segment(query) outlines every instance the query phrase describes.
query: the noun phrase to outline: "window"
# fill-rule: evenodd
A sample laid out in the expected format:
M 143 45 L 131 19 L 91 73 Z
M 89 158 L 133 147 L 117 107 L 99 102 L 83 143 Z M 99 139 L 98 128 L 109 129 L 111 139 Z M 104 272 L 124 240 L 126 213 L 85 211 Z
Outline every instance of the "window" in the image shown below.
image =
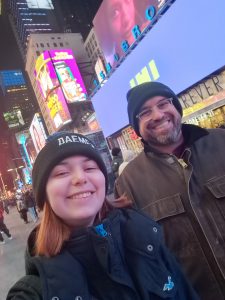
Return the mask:
M 57 47 L 57 43 L 53 43 L 53 46 L 56 47 Z
M 64 47 L 64 44 L 61 42 L 58 44 L 62 47 Z
M 36 55 L 39 56 L 40 56 L 40 51 L 36 51 Z
M 43 49 L 44 48 L 44 44 L 42 43 L 40 43 L 40 45 Z
M 47 43 L 47 47 L 50 47 L 50 45 L 51 44 Z

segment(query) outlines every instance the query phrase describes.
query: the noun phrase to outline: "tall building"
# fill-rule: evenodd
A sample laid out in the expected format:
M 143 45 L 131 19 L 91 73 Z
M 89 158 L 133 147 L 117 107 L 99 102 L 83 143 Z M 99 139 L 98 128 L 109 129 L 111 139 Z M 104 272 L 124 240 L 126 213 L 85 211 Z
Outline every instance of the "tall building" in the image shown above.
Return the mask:
M 94 66 L 95 64 L 99 57 L 100 58 L 105 62 L 104 55 L 101 49 L 97 36 L 96 36 L 94 28 L 92 28 L 89 33 L 85 41 L 84 45 L 87 52 L 89 58 L 93 64 Z
M 32 95 L 29 91 L 28 87 L 26 83 L 25 78 L 21 70 L 5 70 L 0 72 L 0 87 L 2 92 L 1 103 L 2 113 L 4 118 L 8 125 L 8 128 L 15 132 L 29 127 L 31 121 L 37 107 L 34 103 Z
M 59 22 L 57 19 L 52 0 L 19 0 L 21 1 L 13 0 L 7 0 L 5 3 L 7 6 L 9 18 L 11 25 L 19 47 L 20 52 L 24 61 L 25 61 L 26 52 L 27 46 L 27 40 L 28 36 L 32 33 L 41 33 L 60 32 Z
M 59 0 L 55 0 L 55 3 L 57 3 L 57 6 L 61 7 L 61 11 L 63 15 L 64 19 L 64 31 L 67 32 L 81 33 L 82 36 L 84 40 L 85 40 L 92 27 L 93 27 L 92 22 L 95 15 L 102 2 L 102 0 L 63 0 L 64 1 Z
M 87 92 L 89 88 L 93 81 L 94 72 L 87 54 L 84 47 L 84 43 L 82 37 L 79 33 L 62 33 L 60 34 L 54 33 L 50 34 L 31 34 L 31 35 L 28 41 L 28 46 L 26 64 L 26 70 L 30 79 L 34 91 L 47 129 L 50 134 L 56 131 L 56 124 L 59 120 L 61 116 L 58 116 L 58 120 L 53 120 L 48 106 L 51 103 L 46 104 L 47 95 L 43 96 L 43 94 L 41 91 L 40 86 L 36 79 L 35 70 L 38 57 L 45 51 L 54 52 L 58 55 L 62 55 L 68 58 L 68 51 L 72 50 L 72 54 L 75 59 L 77 64 L 86 88 Z M 57 129 L 62 125 L 57 124 Z M 67 120 L 69 120 L 69 116 L 67 113 Z M 46 85 L 48 84 L 47 79 L 46 80 Z M 67 104 L 64 105 L 67 107 Z

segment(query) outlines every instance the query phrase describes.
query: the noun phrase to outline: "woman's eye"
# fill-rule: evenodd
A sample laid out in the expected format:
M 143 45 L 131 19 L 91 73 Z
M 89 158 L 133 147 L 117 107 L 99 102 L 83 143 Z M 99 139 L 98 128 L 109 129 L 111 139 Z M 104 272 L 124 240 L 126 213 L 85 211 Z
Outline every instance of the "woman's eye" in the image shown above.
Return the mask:
M 68 174 L 68 171 L 62 171 L 55 173 L 55 176 L 58 177 Z

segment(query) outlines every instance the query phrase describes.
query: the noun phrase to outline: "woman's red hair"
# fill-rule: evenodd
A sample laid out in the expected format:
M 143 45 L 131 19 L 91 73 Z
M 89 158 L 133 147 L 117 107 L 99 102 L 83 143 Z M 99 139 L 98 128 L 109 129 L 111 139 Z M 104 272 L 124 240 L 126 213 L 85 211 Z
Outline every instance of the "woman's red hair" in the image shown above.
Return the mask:
M 35 255 L 39 255 L 43 256 L 50 257 L 57 255 L 61 250 L 64 242 L 70 238 L 71 228 L 63 222 L 63 220 L 58 217 L 54 212 L 51 207 L 47 200 L 44 205 L 43 214 L 39 229 L 37 231 L 36 238 L 35 247 L 34 251 Z M 131 206 L 132 202 L 124 195 L 119 198 L 109 203 L 107 199 L 105 200 L 101 209 L 97 215 L 94 223 L 98 223 L 102 221 L 114 207 L 120 208 L 125 207 Z

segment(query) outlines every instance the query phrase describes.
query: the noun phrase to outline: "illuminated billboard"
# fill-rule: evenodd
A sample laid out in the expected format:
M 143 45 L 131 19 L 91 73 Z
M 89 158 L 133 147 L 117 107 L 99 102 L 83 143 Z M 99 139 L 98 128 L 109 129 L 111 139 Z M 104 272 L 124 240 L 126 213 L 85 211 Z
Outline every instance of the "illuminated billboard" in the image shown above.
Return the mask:
M 24 118 L 23 120 L 22 114 L 20 109 L 16 109 L 3 113 L 4 118 L 7 123 L 9 128 L 11 128 L 20 127 L 25 125 Z
M 168 0 L 104 0 L 101 5 L 93 21 L 95 32 L 105 57 L 107 63 L 110 63 L 112 67 L 116 64 L 115 55 L 122 57 L 124 53 L 123 47 L 124 43 L 131 46 L 135 41 L 137 37 L 149 24 L 166 2 Z
M 50 10 L 54 9 L 54 7 L 51 0 L 26 0 L 27 2 L 28 8 L 35 9 L 50 9 Z
M 114 73 L 110 77 L 104 85 L 92 98 L 93 104 L 101 127 L 106 137 L 128 125 L 127 106 L 126 94 L 130 87 L 142 82 L 156 80 L 166 84 L 170 87 L 178 94 L 217 70 L 225 66 L 225 39 L 221 37 L 221 32 L 225 27 L 225 20 L 224 16 L 225 6 L 225 0 L 217 0 L 215 5 L 212 6 L 210 2 L 202 0 L 197 1 L 193 0 L 180 0 L 174 2 L 170 8 L 140 42 L 136 48 L 128 55 L 126 59 Z M 209 11 L 212 22 L 206 22 L 205 17 Z
M 33 141 L 34 146 L 36 150 L 37 155 L 44 146 L 45 146 L 45 142 L 47 137 L 42 121 L 38 113 L 36 113 L 32 121 L 31 125 L 29 129 L 31 137 Z
M 63 58 L 68 61 L 72 57 L 71 50 L 53 50 L 51 51 L 44 51 L 38 58 L 36 62 L 35 71 L 35 75 L 42 94 L 44 100 L 44 104 L 48 112 L 49 118 L 51 121 L 55 131 L 57 131 L 64 125 L 70 122 L 71 118 L 66 100 L 57 73 L 55 63 L 59 63 L 60 57 L 63 62 Z
M 98 58 L 95 65 L 95 72 L 97 76 L 98 80 L 98 81 L 101 85 L 101 86 L 104 84 L 101 84 L 102 80 L 106 77 L 106 71 L 102 58 L 98 57 Z

